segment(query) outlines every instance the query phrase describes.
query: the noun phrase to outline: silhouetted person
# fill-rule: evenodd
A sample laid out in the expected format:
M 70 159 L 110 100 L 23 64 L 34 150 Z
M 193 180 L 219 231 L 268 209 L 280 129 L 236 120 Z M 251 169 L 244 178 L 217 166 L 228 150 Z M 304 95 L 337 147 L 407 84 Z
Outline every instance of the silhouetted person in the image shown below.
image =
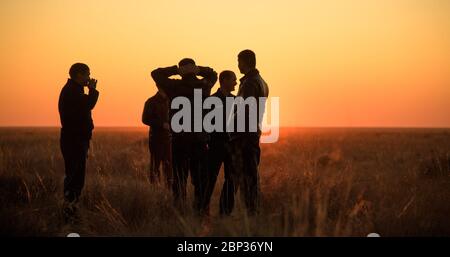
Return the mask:
M 149 132 L 150 169 L 149 174 L 150 183 L 154 183 L 160 180 L 160 167 L 162 167 L 163 175 L 165 179 L 167 187 L 170 189 L 172 185 L 172 160 L 170 123 L 169 110 L 170 109 L 168 97 L 163 90 L 159 89 L 157 93 L 145 102 L 142 118 L 142 122 L 150 127 Z
M 76 211 L 75 207 L 75 203 L 77 203 L 84 185 L 85 179 L 85 170 L 87 155 L 89 147 L 89 142 L 92 136 L 92 131 L 94 127 L 93 121 L 91 115 L 91 111 L 94 107 L 98 99 L 99 93 L 96 89 L 97 80 L 90 78 L 90 72 L 89 67 L 85 64 L 77 63 L 72 65 L 69 72 L 70 77 L 60 93 L 58 106 L 62 128 L 61 127 L 60 144 L 61 150 L 64 160 L 65 167 L 64 192 L 65 205 L 64 210 L 65 214 L 70 215 Z M 89 92 L 86 96 L 84 92 L 84 87 L 87 87 Z
M 240 72 L 245 75 L 240 80 L 240 84 L 237 96 L 241 97 L 245 100 L 251 97 L 256 98 L 256 105 L 251 107 L 246 106 L 245 111 L 245 132 L 237 132 L 231 133 L 233 165 L 239 182 L 239 187 L 243 196 L 247 210 L 250 215 L 256 214 L 258 205 L 259 189 L 259 176 L 258 168 L 260 161 L 260 146 L 259 146 L 261 131 L 262 115 L 266 106 L 260 104 L 258 100 L 261 97 L 267 97 L 269 93 L 268 87 L 256 68 L 256 57 L 254 52 L 250 50 L 243 50 L 238 55 L 238 65 Z M 254 133 L 250 129 L 252 121 L 257 121 L 257 129 Z M 251 112 L 249 108 L 255 108 L 257 117 L 250 117 Z M 259 108 L 263 108 L 260 114 Z
M 190 101 L 191 107 L 191 132 L 172 132 L 173 172 L 173 191 L 176 205 L 184 205 L 186 198 L 186 189 L 187 179 L 190 171 L 192 182 L 194 186 L 194 207 L 201 215 L 209 213 L 208 205 L 209 203 L 206 199 L 206 185 L 209 181 L 207 165 L 207 152 L 208 134 L 202 130 L 201 132 L 194 132 L 194 89 L 201 89 L 203 99 L 209 96 L 211 89 L 217 80 L 217 74 L 213 69 L 206 67 L 196 66 L 194 60 L 186 58 L 179 62 L 178 68 L 176 65 L 169 67 L 155 69 L 151 74 L 158 87 L 162 88 L 171 100 L 179 96 L 187 97 Z M 182 79 L 170 79 L 174 75 L 180 75 Z M 177 110 L 171 110 L 171 117 Z M 203 77 L 200 79 L 196 76 Z
M 222 115 L 223 132 L 219 132 L 215 131 L 210 134 L 210 139 L 208 156 L 209 170 L 211 179 L 207 191 L 208 202 L 213 192 L 216 181 L 222 164 L 224 165 L 224 181 L 220 197 L 220 208 L 219 210 L 221 215 L 225 214 L 229 215 L 234 207 L 235 184 L 233 174 L 231 159 L 231 150 L 229 144 L 229 137 L 226 131 L 226 120 L 227 116 L 226 109 L 226 97 L 235 97 L 231 92 L 235 90 L 236 83 L 236 76 L 234 72 L 227 70 L 220 73 L 219 77 L 220 87 L 212 96 L 217 97 L 221 100 L 223 106 L 215 106 L 215 108 L 221 109 L 223 114 Z

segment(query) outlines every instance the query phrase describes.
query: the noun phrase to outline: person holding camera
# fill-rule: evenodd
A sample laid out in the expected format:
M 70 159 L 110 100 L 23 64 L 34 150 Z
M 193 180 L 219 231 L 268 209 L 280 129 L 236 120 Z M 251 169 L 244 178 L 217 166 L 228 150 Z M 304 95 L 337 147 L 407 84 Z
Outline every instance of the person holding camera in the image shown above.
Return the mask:
M 91 111 L 95 107 L 100 93 L 96 90 L 97 80 L 90 77 L 90 69 L 86 64 L 80 63 L 76 63 L 71 66 L 69 73 L 70 78 L 62 89 L 59 98 L 58 107 L 61 123 L 60 146 L 64 162 L 65 169 L 64 188 L 64 203 L 63 212 L 66 218 L 71 218 L 77 214 L 77 210 L 76 206 L 84 186 L 87 155 L 90 141 L 94 127 Z M 85 86 L 88 90 L 88 94 L 85 94 Z

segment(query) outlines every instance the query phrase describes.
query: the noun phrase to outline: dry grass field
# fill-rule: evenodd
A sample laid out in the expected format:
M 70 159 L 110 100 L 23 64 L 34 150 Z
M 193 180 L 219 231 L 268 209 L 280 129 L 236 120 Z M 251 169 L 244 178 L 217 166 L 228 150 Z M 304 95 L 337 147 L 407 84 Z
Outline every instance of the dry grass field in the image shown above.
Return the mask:
M 86 186 L 82 194 L 81 207 L 82 222 L 75 225 L 64 224 L 60 211 L 62 202 L 63 162 L 59 147 L 59 128 L 1 128 L 0 136 L 0 234 L 10 236 L 64 236 L 70 232 L 76 232 L 84 236 L 310 236 L 365 236 L 372 231 L 384 236 L 423 236 L 450 235 L 450 129 L 397 129 L 291 128 L 283 128 L 278 143 L 262 145 L 262 159 L 260 169 L 262 198 L 260 215 L 248 218 L 239 199 L 232 217 L 222 218 L 218 217 L 218 199 L 223 177 L 222 171 L 211 202 L 212 215 L 210 224 L 206 229 L 190 209 L 182 215 L 173 208 L 171 194 L 162 186 L 148 184 L 147 173 L 149 164 L 147 142 L 147 130 L 143 128 L 97 128 L 94 133 L 88 160 Z M 189 185 L 188 199 L 192 202 L 192 186 Z

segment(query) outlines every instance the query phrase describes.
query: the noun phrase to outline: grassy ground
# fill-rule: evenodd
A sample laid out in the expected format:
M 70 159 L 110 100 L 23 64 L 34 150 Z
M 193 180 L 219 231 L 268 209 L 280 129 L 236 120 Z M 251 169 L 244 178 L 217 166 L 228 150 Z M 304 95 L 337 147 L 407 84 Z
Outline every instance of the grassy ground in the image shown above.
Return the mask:
M 59 130 L 55 128 L 2 128 L 0 134 L 0 235 L 64 236 L 71 231 L 85 235 L 196 236 L 200 235 L 227 236 L 364 236 L 373 231 L 384 236 L 411 236 L 450 235 L 450 129 L 304 129 L 288 128 L 282 129 L 279 143 L 262 145 L 262 161 L 260 166 L 262 199 L 261 214 L 248 219 L 238 199 L 236 211 L 228 218 L 218 218 L 218 198 L 223 178 L 222 171 L 212 199 L 212 217 L 210 226 L 205 228 L 189 209 L 183 216 L 172 207 L 171 193 L 162 186 L 151 186 L 147 179 L 148 164 L 147 131 L 143 129 L 112 129 L 100 128 L 95 130 L 88 161 L 86 186 L 81 200 L 82 222 L 77 225 L 64 225 L 60 212 L 62 201 L 63 162 L 59 148 Z M 192 202 L 192 187 L 189 186 L 188 200 Z

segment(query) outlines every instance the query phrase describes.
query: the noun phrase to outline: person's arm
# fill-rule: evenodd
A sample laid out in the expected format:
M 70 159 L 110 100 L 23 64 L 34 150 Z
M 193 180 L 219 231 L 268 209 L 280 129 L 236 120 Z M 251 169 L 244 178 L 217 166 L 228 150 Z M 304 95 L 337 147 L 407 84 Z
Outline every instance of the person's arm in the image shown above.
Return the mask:
M 94 88 L 89 88 L 89 91 L 87 101 L 87 106 L 89 110 L 92 110 L 95 106 L 97 102 L 99 95 L 99 91 Z
M 258 85 L 257 81 L 256 81 L 252 79 L 248 79 L 245 83 L 244 87 L 242 88 L 244 92 L 241 92 L 241 96 L 243 97 L 243 101 L 250 97 L 256 98 L 256 102 L 250 102 L 250 104 L 245 106 L 245 130 L 246 132 L 250 132 L 250 124 L 249 122 L 254 119 L 251 119 L 250 114 L 254 114 L 258 116 L 258 89 L 259 85 Z M 249 111 L 251 110 L 255 111 L 253 112 Z
M 144 105 L 144 107 L 142 115 L 142 123 L 148 126 L 151 126 L 151 122 L 149 117 L 151 116 L 151 110 L 149 104 L 149 100 L 147 100 Z
M 151 72 L 151 76 L 155 82 L 158 87 L 162 88 L 166 94 L 171 95 L 173 91 L 172 85 L 174 80 L 169 78 L 174 75 L 178 75 L 178 67 L 175 65 L 170 67 L 162 68 L 158 68 L 154 70 Z
M 142 122 L 146 125 L 153 127 L 157 126 L 159 120 L 154 109 L 154 107 L 152 104 L 151 100 L 146 101 L 146 102 L 144 106 L 144 110 L 142 116 Z
M 142 122 L 146 125 L 147 125 L 153 128 L 159 128 L 163 126 L 162 121 L 160 116 L 159 118 L 156 108 L 157 108 L 150 98 L 145 104 L 144 106 L 144 110 L 142 116 Z
M 68 89 L 65 85 L 61 91 L 59 96 L 58 105 L 58 110 L 60 115 L 61 123 L 62 126 L 68 126 L 70 122 L 69 119 L 72 115 L 70 115 L 70 111 L 72 111 L 67 107 L 71 105 L 68 93 Z
M 240 97 L 241 96 L 245 99 L 249 97 L 253 97 L 257 98 L 258 96 L 258 92 L 257 88 L 259 87 L 258 83 L 255 80 L 251 79 L 247 79 L 243 88 L 242 87 L 243 92 L 242 90 Z
M 95 106 L 98 99 L 99 93 L 96 88 L 97 86 L 97 80 L 93 78 L 92 78 L 88 81 L 87 86 L 89 91 L 87 97 L 83 97 L 83 99 L 86 99 L 84 105 L 87 109 L 87 111 L 91 111 Z M 83 96 L 85 96 L 84 93 Z
M 197 75 L 198 75 L 204 78 L 201 80 L 204 82 L 207 88 L 207 89 L 211 89 L 214 85 L 216 82 L 218 77 L 216 72 L 211 68 L 209 67 L 197 66 L 199 70 Z
M 59 109 L 61 116 L 62 122 L 64 122 L 64 126 L 70 129 L 77 130 L 86 120 L 86 112 L 89 112 L 88 105 L 88 96 L 83 94 L 79 92 L 73 88 L 65 88 L 61 93 L 59 104 Z

